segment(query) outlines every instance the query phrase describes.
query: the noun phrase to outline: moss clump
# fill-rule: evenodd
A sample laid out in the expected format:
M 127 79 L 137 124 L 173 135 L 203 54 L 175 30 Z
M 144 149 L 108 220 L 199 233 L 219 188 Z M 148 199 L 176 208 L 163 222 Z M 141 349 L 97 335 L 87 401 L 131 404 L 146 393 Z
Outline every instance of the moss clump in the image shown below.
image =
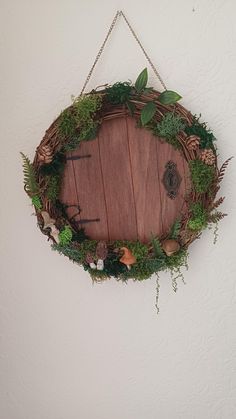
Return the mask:
M 65 165 L 66 159 L 65 155 L 61 152 L 57 152 L 54 156 L 52 162 L 47 164 L 43 164 L 39 169 L 41 174 L 45 176 L 56 175 L 62 174 Z
M 138 241 L 133 242 L 129 241 L 121 241 L 119 240 L 114 242 L 114 248 L 116 248 L 127 247 L 132 253 L 135 257 L 138 263 L 141 259 L 142 260 L 148 256 L 148 246 Z
M 167 112 L 163 117 L 163 119 L 152 128 L 154 135 L 161 137 L 166 139 L 166 141 L 176 148 L 180 148 L 180 145 L 176 137 L 179 132 L 184 129 L 186 124 L 185 123 L 181 117 L 172 112 Z
M 95 138 L 99 122 L 96 118 L 96 114 L 102 106 L 102 99 L 101 95 L 97 94 L 88 94 L 90 95 L 85 95 L 74 100 L 73 105 L 62 112 L 59 119 L 59 123 L 58 127 L 59 135 L 65 143 L 65 150 L 73 150 L 79 145 L 80 141 L 86 141 Z
M 41 210 L 42 208 L 42 203 L 40 197 L 37 195 L 33 196 L 31 199 L 32 201 L 32 205 L 34 205 L 34 206 L 37 210 Z
M 176 253 L 171 256 L 167 256 L 165 260 L 165 269 L 171 269 L 169 270 L 173 272 L 175 271 L 179 271 L 180 268 L 184 266 L 185 268 L 187 265 L 187 260 L 188 254 L 186 250 L 182 248 Z
M 185 129 L 186 134 L 190 136 L 191 135 L 195 135 L 199 137 L 200 139 L 200 147 L 201 149 L 208 148 L 215 150 L 213 142 L 216 140 L 211 130 L 208 128 L 206 123 L 200 123 L 199 118 L 194 117 L 192 126 L 186 126 Z
M 124 83 L 119 82 L 114 84 L 114 85 L 109 87 L 105 89 L 107 99 L 109 103 L 116 105 L 123 104 L 128 102 L 130 98 L 132 90 L 132 86 L 128 82 L 124 82 Z
M 73 234 L 71 228 L 68 226 L 66 226 L 60 231 L 59 236 L 59 242 L 61 246 L 66 246 L 71 242 Z
M 64 254 L 62 255 L 66 256 L 71 260 L 76 263 L 81 263 L 81 255 L 78 246 L 73 244 L 74 243 L 69 243 L 68 245 L 56 244 L 54 244 L 51 246 L 53 250 L 55 250 L 59 252 L 59 254 Z
M 46 195 L 48 199 L 55 203 L 60 193 L 61 180 L 61 176 L 57 175 L 55 175 L 48 178 L 48 182 L 47 186 Z
M 191 217 L 188 222 L 188 224 L 187 224 L 189 229 L 195 231 L 200 231 L 205 228 L 207 227 L 207 213 L 205 209 L 202 204 L 203 203 L 195 203 L 193 204 L 192 204 L 190 209 L 191 211 Z
M 210 188 L 212 184 L 213 183 L 215 170 L 213 166 L 206 165 L 204 162 L 199 159 L 194 160 L 190 161 L 189 166 L 190 166 L 191 178 L 196 192 L 201 193 L 206 193 Z

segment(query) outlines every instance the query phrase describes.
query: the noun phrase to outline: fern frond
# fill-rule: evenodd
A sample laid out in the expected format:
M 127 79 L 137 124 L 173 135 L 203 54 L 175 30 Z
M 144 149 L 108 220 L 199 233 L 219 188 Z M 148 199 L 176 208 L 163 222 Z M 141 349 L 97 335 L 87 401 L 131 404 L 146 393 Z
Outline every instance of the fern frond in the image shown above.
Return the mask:
M 218 180 L 217 180 L 219 184 L 221 182 L 225 174 L 225 172 L 229 163 L 233 158 L 234 157 L 231 157 L 227 159 L 222 165 L 219 171 Z
M 180 219 L 176 219 L 172 226 L 170 230 L 169 237 L 171 239 L 177 239 L 178 235 L 179 236 L 181 225 Z
M 217 211 L 208 216 L 208 222 L 212 223 L 216 223 L 222 219 L 226 216 L 227 216 L 227 214 Z
M 211 210 L 218 208 L 223 202 L 225 198 L 226 197 L 220 197 L 219 199 L 212 203 L 211 208 L 210 206 Z
M 152 236 L 152 239 L 151 240 L 153 248 L 154 254 L 156 258 L 163 257 L 165 256 L 164 252 L 161 245 L 160 240 L 156 237 Z
M 28 157 L 25 154 L 21 152 L 20 154 L 21 154 L 23 162 L 23 166 L 24 184 L 25 190 L 30 196 L 35 195 L 39 193 L 39 189 L 38 185 L 34 168 Z

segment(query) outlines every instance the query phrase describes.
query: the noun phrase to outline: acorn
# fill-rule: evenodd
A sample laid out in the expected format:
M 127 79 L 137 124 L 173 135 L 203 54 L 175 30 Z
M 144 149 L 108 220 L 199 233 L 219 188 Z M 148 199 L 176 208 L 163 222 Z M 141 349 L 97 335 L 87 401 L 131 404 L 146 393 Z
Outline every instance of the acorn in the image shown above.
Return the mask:
M 189 135 L 191 136 L 187 137 L 186 142 L 187 148 L 191 151 L 195 151 L 199 148 L 200 142 L 200 137 L 199 137 L 196 135 Z
M 162 243 L 162 247 L 167 256 L 171 256 L 180 250 L 180 245 L 176 240 L 172 239 L 167 239 Z

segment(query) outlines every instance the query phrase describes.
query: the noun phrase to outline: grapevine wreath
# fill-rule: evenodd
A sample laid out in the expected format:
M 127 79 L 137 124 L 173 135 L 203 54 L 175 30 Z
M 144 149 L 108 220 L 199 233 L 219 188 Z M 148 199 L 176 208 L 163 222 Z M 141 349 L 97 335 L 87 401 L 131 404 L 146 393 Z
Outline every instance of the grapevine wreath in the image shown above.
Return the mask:
M 64 110 L 49 128 L 37 149 L 33 163 L 22 153 L 24 173 L 24 187 L 34 206 L 40 230 L 50 239 L 53 249 L 66 256 L 74 262 L 84 267 L 95 281 L 98 281 L 112 277 L 126 282 L 129 278 L 140 280 L 148 279 L 154 273 L 169 270 L 172 276 L 173 286 L 176 291 L 176 278 L 182 275 L 180 268 L 187 265 L 187 254 L 189 245 L 200 236 L 203 230 L 217 224 L 226 215 L 218 211 L 218 206 L 222 203 L 224 198 L 216 198 L 229 158 L 219 169 L 217 165 L 217 154 L 214 135 L 203 122 L 178 103 L 181 98 L 176 92 L 165 90 L 161 93 L 147 86 L 148 76 L 145 68 L 138 77 L 134 85 L 129 82 L 118 82 L 111 86 L 102 87 L 73 99 L 73 104 Z M 128 116 L 135 120 L 137 127 L 152 131 L 157 141 L 166 142 L 179 151 L 187 162 L 190 175 L 190 186 L 186 194 L 184 210 L 165 233 L 160 238 L 152 234 L 147 242 L 124 240 L 107 241 L 90 239 L 86 234 L 86 224 L 78 223 L 75 218 L 68 215 L 68 206 L 60 200 L 60 191 L 65 165 L 70 152 L 81 147 L 82 142 L 94 141 L 104 121 Z M 169 198 L 173 200 L 175 187 L 178 187 L 178 176 L 167 177 L 166 181 L 169 188 Z M 80 207 L 74 209 L 80 213 Z

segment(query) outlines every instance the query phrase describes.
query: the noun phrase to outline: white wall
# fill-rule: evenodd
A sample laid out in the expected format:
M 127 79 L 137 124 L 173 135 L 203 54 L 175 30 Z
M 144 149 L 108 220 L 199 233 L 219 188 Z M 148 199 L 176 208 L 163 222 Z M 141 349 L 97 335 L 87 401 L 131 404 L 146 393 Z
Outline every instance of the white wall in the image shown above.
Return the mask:
M 180 284 L 177 296 L 172 292 L 169 275 L 161 274 L 160 314 L 158 319 L 155 312 L 155 278 L 145 282 L 125 285 L 111 281 L 101 285 L 93 286 L 87 274 L 64 258 L 51 251 L 49 245 L 37 229 L 31 206 L 23 191 L 20 150 L 33 157 L 35 149 L 49 124 L 70 101 L 70 94 L 78 94 L 116 9 L 124 10 L 159 69 L 169 88 L 179 91 L 184 97 L 182 103 L 194 113 L 201 113 L 217 135 L 221 161 L 236 153 L 236 35 L 235 24 L 236 4 L 235 0 L 165 0 L 138 2 L 134 0 L 83 0 L 1 0 L 1 165 L 1 268 L 0 294 L 1 326 L 0 371 L 1 388 L 0 419 L 236 419 L 236 334 L 235 330 L 236 296 L 235 219 L 236 215 L 235 162 L 230 165 L 221 190 L 227 197 L 222 209 L 230 214 L 220 225 L 220 236 L 217 245 L 212 246 L 213 236 L 208 230 L 190 249 L 190 268 L 185 277 L 187 285 Z M 145 60 L 121 20 L 90 84 L 89 89 L 105 82 L 132 79 L 146 66 Z M 160 88 L 150 71 L 151 83 Z

